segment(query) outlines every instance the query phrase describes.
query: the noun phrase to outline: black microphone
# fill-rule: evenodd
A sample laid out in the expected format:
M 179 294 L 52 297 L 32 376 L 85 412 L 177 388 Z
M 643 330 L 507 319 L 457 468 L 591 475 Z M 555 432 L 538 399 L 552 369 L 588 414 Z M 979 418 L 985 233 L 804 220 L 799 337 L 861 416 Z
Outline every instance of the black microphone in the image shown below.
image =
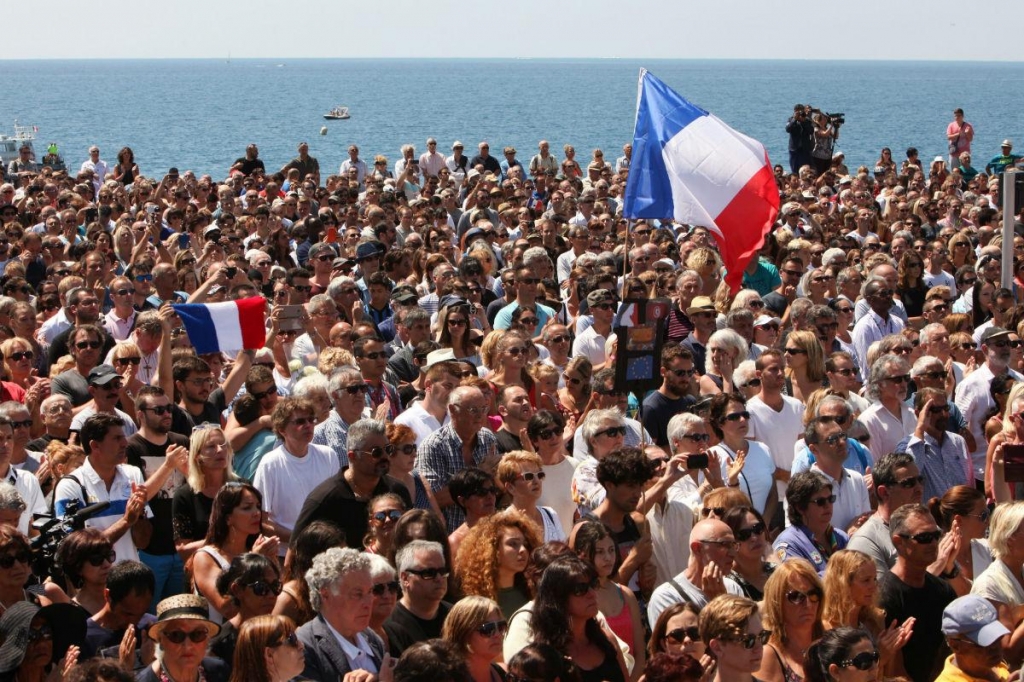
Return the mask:
M 72 518 L 72 523 L 84 522 L 86 520 L 99 513 L 108 509 L 112 504 L 108 501 L 103 501 L 85 507 L 76 512 Z

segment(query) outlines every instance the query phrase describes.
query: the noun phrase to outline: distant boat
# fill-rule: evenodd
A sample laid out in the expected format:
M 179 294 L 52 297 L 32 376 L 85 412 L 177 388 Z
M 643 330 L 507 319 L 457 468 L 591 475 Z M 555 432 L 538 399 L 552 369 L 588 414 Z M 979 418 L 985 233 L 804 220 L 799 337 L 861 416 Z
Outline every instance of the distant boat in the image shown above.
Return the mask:
M 328 120 L 341 120 L 350 118 L 349 109 L 345 106 L 336 106 L 330 110 L 327 114 L 324 114 L 324 118 Z

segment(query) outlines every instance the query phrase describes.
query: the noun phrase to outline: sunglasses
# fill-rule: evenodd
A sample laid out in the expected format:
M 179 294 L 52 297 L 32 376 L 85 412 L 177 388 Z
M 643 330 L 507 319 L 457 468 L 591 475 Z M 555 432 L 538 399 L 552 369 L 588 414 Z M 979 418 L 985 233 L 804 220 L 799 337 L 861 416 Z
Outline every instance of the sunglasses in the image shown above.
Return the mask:
M 406 572 L 417 576 L 425 580 L 433 580 L 439 577 L 446 580 L 450 573 L 447 569 L 441 568 L 434 568 L 418 569 L 408 568 Z
M 360 359 L 376 360 L 381 359 L 387 359 L 386 351 L 374 351 L 360 356 Z
M 878 651 L 872 651 L 868 652 L 863 652 L 850 659 L 842 660 L 837 664 L 841 667 L 853 667 L 859 670 L 864 671 L 869 670 L 877 665 L 880 659 L 880 655 Z
M 135 356 L 130 356 L 132 357 L 116 358 L 115 361 L 118 365 L 125 366 L 129 365 L 135 366 L 139 366 L 141 362 L 141 357 Z M 13 354 L 11 357 L 13 358 Z
M 735 422 L 741 420 L 749 420 L 750 416 L 749 412 L 744 410 L 744 411 L 737 412 L 726 415 L 722 420 L 727 421 Z
M 31 428 L 33 424 L 33 419 L 26 419 L 28 420 L 16 421 L 11 421 L 12 429 L 25 428 Z
M 396 510 L 391 510 L 387 511 L 382 511 L 374 513 L 372 518 L 377 521 L 382 523 L 389 520 L 392 521 L 396 521 L 401 517 L 403 512 Z
M 819 507 L 824 507 L 828 505 L 834 504 L 837 498 L 838 497 L 834 494 L 824 497 L 811 499 L 808 504 L 813 504 Z
M 146 411 L 150 411 L 157 415 L 163 415 L 169 413 L 172 409 L 171 405 L 160 405 L 162 406 L 146 407 L 140 407 L 141 410 Z
M 293 648 L 299 648 L 299 641 L 295 632 L 293 632 L 288 635 L 281 641 L 274 644 L 270 645 L 269 644 L 270 648 L 275 648 L 279 647 L 283 645 L 287 645 Z
M 31 361 L 34 357 L 34 352 L 30 350 L 25 351 L 20 351 L 12 353 L 7 358 L 14 361 L 20 361 L 24 359 Z
M 383 596 L 387 592 L 397 595 L 399 591 L 399 582 L 397 580 L 373 585 L 371 591 L 374 596 L 379 597 Z
M 895 384 L 903 384 L 909 382 L 911 376 L 907 375 L 896 375 L 898 376 L 887 377 L 885 380 L 889 381 Z
M 808 601 L 812 604 L 818 604 L 823 596 L 821 591 L 815 588 L 807 592 L 796 590 L 790 590 L 785 593 L 786 600 L 795 605 L 802 605 Z
M 417 448 L 416 444 L 408 444 L 400 446 L 396 446 L 397 451 L 404 455 L 411 455 L 417 453 Z
M 737 643 L 743 648 L 749 650 L 753 649 L 757 644 L 764 645 L 769 641 L 772 633 L 770 630 L 763 630 L 757 634 L 747 634 L 729 637 L 723 639 Z
M 42 625 L 41 627 L 34 629 L 30 629 L 28 633 L 28 643 L 32 643 L 41 640 L 52 639 L 53 635 L 53 631 L 51 627 L 47 625 Z
M 187 639 L 194 643 L 201 643 L 206 641 L 210 636 L 209 632 L 205 627 L 188 632 L 178 630 L 170 631 L 162 633 L 162 636 L 172 643 L 180 645 Z
M 281 581 L 275 581 L 271 583 L 260 581 L 255 581 L 248 586 L 255 596 L 262 597 L 272 595 L 276 596 L 280 594 L 283 587 Z
M 925 482 L 925 476 L 920 475 L 915 477 L 911 477 L 897 481 L 895 484 L 905 489 L 911 489 L 915 487 L 919 484 L 923 486 Z
M 99 341 L 83 341 L 75 344 L 75 347 L 80 350 L 88 349 L 99 349 L 103 344 Z
M 665 633 L 665 638 L 677 644 L 681 644 L 687 639 L 693 642 L 700 641 L 700 637 L 699 628 L 695 626 L 684 628 L 677 628 Z
M 742 388 L 750 387 L 759 388 L 762 384 L 761 380 L 757 378 L 753 378 L 745 384 Z
M 757 522 L 753 527 L 741 529 L 735 532 L 736 541 L 743 542 L 747 541 L 755 536 L 759 536 L 765 532 L 765 524 L 762 522 Z
M 521 474 L 516 478 L 529 482 L 532 482 L 535 478 L 540 481 L 543 481 L 546 477 L 546 473 L 542 471 L 537 473 L 529 472 Z
M 577 597 L 581 597 L 598 588 L 599 584 L 598 580 L 596 579 L 586 582 L 575 582 L 570 590 L 571 595 Z
M 301 418 L 296 418 L 291 420 L 291 424 L 298 427 L 302 427 L 308 425 L 316 425 L 316 417 L 303 417 Z
M 693 376 L 697 374 L 697 371 L 694 369 L 677 369 L 673 370 L 669 370 L 677 377 L 680 378 Z M 747 385 L 752 385 L 751 383 Z
M 107 553 L 97 553 L 89 556 L 87 560 L 90 565 L 94 567 L 101 567 L 106 561 L 112 564 L 116 562 L 116 552 L 112 550 Z
M 701 509 L 702 516 L 707 517 L 713 514 L 717 517 L 721 518 L 727 510 L 723 507 L 719 507 L 709 508 L 705 507 Z
M 494 487 L 488 487 L 486 488 L 481 488 L 469 494 L 469 496 L 477 496 L 482 497 L 493 496 L 497 497 L 499 493 L 498 489 Z
M 845 425 L 848 421 L 850 417 L 849 415 L 844 415 L 840 416 L 818 416 L 822 421 L 828 423 L 834 423 L 841 426 Z
M 528 348 L 524 347 L 513 347 L 505 350 L 505 354 L 506 353 L 514 357 L 517 357 L 526 353 Z
M 348 386 L 340 387 L 339 390 L 343 390 L 350 395 L 363 394 L 368 393 L 370 389 L 365 383 L 361 383 Z
M 27 564 L 31 561 L 32 557 L 31 552 L 27 551 L 22 551 L 12 554 L 7 554 L 0 558 L 0 568 L 9 569 L 13 566 L 15 562 Z
M 535 437 L 539 440 L 547 440 L 559 434 L 561 432 L 556 429 L 547 429 L 537 433 Z
M 847 435 L 844 433 L 838 433 L 827 437 L 824 441 L 828 444 L 834 446 L 847 440 Z
M 685 434 L 681 437 L 695 443 L 700 443 L 709 442 L 710 438 L 710 435 L 705 433 L 696 433 L 692 434 Z
M 803 349 L 797 348 L 792 348 L 788 347 L 783 350 L 786 355 L 806 355 L 807 351 Z
M 561 335 L 550 338 L 547 343 L 561 343 L 566 342 L 570 339 L 568 335 Z
M 496 635 L 504 636 L 507 631 L 508 627 L 507 621 L 503 620 L 485 622 L 477 627 L 476 631 L 484 637 L 492 637 Z
M 584 380 L 574 377 L 568 375 L 564 375 L 567 382 L 573 385 L 579 385 L 585 382 Z
M 395 452 L 395 446 L 388 444 L 388 445 L 381 447 L 380 446 L 372 448 L 369 450 L 357 450 L 352 452 L 358 452 L 364 454 L 369 454 L 374 459 L 380 459 L 385 456 L 390 457 L 394 456 Z
M 596 432 L 594 436 L 605 436 L 610 437 L 625 436 L 627 430 L 625 426 L 618 426 L 616 427 L 612 427 Z
M 931 414 L 937 414 L 944 413 L 948 414 L 950 411 L 950 407 L 947 403 L 943 405 L 935 406 L 930 407 L 928 411 Z

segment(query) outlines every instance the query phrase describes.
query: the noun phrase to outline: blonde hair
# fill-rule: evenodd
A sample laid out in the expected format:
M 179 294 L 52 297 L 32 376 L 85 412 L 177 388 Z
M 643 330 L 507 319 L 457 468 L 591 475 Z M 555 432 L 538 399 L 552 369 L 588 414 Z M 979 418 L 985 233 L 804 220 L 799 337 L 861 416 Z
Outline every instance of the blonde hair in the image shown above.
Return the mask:
M 772 631 L 771 643 L 782 644 L 788 641 L 784 617 L 784 605 L 786 594 L 791 588 L 789 582 L 791 577 L 802 578 L 810 584 L 811 588 L 823 593 L 824 591 L 820 578 L 811 564 L 803 559 L 791 558 L 777 566 L 765 585 L 762 612 L 765 628 Z M 819 639 L 824 631 L 822 623 L 823 596 L 818 604 L 812 635 L 812 639 Z
M 824 355 L 819 342 L 814 333 L 809 331 L 792 331 L 787 338 L 787 342 L 792 341 L 807 353 L 806 375 L 809 380 L 816 382 L 821 381 L 824 377 L 825 370 L 824 361 Z M 788 366 L 785 373 L 787 377 L 792 377 L 793 373 Z
M 57 360 L 50 368 L 49 378 L 54 379 L 59 375 L 64 372 L 75 367 L 75 360 L 69 355 L 64 355 Z
M 712 639 L 721 639 L 742 634 L 746 629 L 749 621 L 753 616 L 758 615 L 758 604 L 749 598 L 727 594 L 723 594 L 712 600 L 701 612 L 699 618 L 699 632 L 704 643 L 709 646 Z
M 851 597 L 850 588 L 857 572 L 865 565 L 870 565 L 873 575 L 875 570 L 874 562 L 867 554 L 854 550 L 845 549 L 837 552 L 829 558 L 823 580 L 825 594 L 821 614 L 822 623 L 830 629 L 844 625 L 845 620 L 855 606 Z M 876 636 L 884 629 L 884 611 L 875 605 L 860 608 L 855 616 L 858 622 Z
M 328 377 L 338 368 L 345 365 L 357 366 L 356 361 L 351 352 L 345 349 L 336 347 L 329 347 L 322 350 L 319 355 L 317 368 L 320 373 Z
M 493 330 L 488 333 L 480 347 L 479 352 L 482 364 L 489 369 L 495 369 L 492 364 L 498 342 L 506 335 L 506 330 Z
M 1009 552 L 1007 542 L 1010 536 L 1016 532 L 1024 521 L 1024 501 L 1014 501 L 997 505 L 990 520 L 989 543 L 992 555 L 998 559 L 1003 559 Z
M 1013 418 L 1014 412 L 1013 407 L 1015 402 L 1019 400 L 1024 400 L 1024 383 L 1018 382 L 1014 382 L 1007 399 L 1002 421 L 1002 431 L 1004 435 L 1012 435 L 1016 433 L 1016 429 L 1013 423 Z
M 466 654 L 469 654 L 469 640 L 472 633 L 489 619 L 490 614 L 497 612 L 500 617 L 501 611 L 499 605 L 492 599 L 476 595 L 470 595 L 464 597 L 455 603 L 445 618 L 441 634 L 441 638 L 454 645 Z
M 228 466 L 225 474 L 224 483 L 240 480 L 231 465 L 234 454 L 233 450 L 222 428 L 218 425 L 193 430 L 190 442 L 187 482 L 194 492 L 201 492 L 206 484 L 205 475 L 199 462 L 199 456 L 211 436 L 215 433 L 219 433 L 224 441 L 224 446 L 228 454 Z
M 496 479 L 503 484 L 513 483 L 520 474 L 520 465 L 534 465 L 539 469 L 543 469 L 543 462 L 538 454 L 522 450 L 516 450 L 505 453 L 499 461 L 496 471 Z

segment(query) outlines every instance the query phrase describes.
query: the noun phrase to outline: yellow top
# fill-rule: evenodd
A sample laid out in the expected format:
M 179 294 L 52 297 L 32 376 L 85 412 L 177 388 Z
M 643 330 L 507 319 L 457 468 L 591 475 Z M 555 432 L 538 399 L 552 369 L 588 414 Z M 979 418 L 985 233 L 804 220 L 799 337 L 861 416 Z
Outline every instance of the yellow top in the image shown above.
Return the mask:
M 982 678 L 972 677 L 966 674 L 959 668 L 955 666 L 952 654 L 946 659 L 944 667 L 940 674 L 934 682 L 988 682 Z M 1005 662 L 1001 662 L 994 670 L 1000 681 L 1005 682 L 1009 676 L 1009 670 Z

